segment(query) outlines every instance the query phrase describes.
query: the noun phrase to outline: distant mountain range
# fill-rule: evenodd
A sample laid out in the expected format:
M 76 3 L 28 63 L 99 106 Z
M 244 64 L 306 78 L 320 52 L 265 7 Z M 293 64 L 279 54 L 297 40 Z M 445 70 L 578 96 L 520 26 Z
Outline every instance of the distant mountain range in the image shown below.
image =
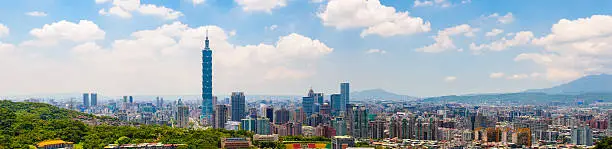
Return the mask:
M 456 96 L 457 95 L 435 97 L 423 98 L 397 94 L 386 91 L 382 89 L 374 89 L 351 92 L 351 99 L 356 101 L 365 100 L 380 100 L 403 101 L 438 102 L 448 102 L 471 103 L 477 104 L 480 103 L 507 103 L 512 104 L 517 103 L 528 104 L 551 103 L 551 102 L 564 104 L 571 103 L 582 102 L 586 103 L 600 101 L 608 101 L 612 102 L 612 75 L 604 74 L 599 75 L 592 75 L 583 77 L 565 84 L 543 89 L 531 89 L 523 92 L 513 93 L 485 94 L 475 94 Z M 75 93 L 69 94 L 38 95 L 24 96 L 0 96 L 0 99 L 11 99 L 42 98 L 53 98 L 66 100 L 73 97 L 76 101 L 80 101 L 81 94 Z M 294 96 L 250 95 L 246 99 L 286 100 L 300 101 L 302 96 L 298 95 Z M 179 96 L 176 95 L 172 96 L 162 96 L 168 101 L 172 101 L 182 97 L 185 100 L 198 102 L 199 95 L 185 95 Z M 156 96 L 133 96 L 137 101 L 147 100 L 154 100 Z M 101 96 L 100 98 L 104 100 L 117 99 L 121 97 L 109 97 Z M 219 98 L 220 102 L 223 98 Z
M 612 93 L 612 75 L 604 74 L 599 75 L 592 75 L 583 77 L 565 84 L 559 85 L 551 88 L 539 89 L 532 89 L 524 92 L 535 93 L 558 94 L 573 94 L 596 93 Z
M 582 103 L 586 104 L 603 101 L 604 102 L 612 102 L 612 75 L 602 74 L 600 75 L 594 75 L 586 76 L 570 82 L 550 88 L 540 89 L 532 89 L 517 93 L 484 94 L 454 96 L 446 96 L 426 98 L 421 101 L 426 102 L 435 102 L 439 103 L 443 102 L 446 103 L 451 102 L 475 104 L 481 104 L 485 103 L 494 104 L 544 104 L 548 103 L 569 104 L 577 104 Z
M 405 95 L 401 95 L 389 92 L 382 89 L 369 89 L 371 90 L 366 90 L 354 92 L 353 91 L 350 95 L 352 99 L 357 100 L 380 100 L 385 99 L 383 100 L 403 101 L 411 101 L 419 99 L 416 97 L 409 96 Z

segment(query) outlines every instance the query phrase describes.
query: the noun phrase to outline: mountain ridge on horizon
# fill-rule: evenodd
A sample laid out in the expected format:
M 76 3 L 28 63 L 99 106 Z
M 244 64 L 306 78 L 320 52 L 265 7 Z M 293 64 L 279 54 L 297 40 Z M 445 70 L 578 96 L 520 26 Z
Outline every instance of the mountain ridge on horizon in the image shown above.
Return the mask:
M 368 89 L 351 92 L 351 99 L 358 100 L 366 100 L 373 99 L 378 100 L 382 99 L 389 100 L 406 100 L 411 101 L 421 99 L 440 97 L 465 96 L 472 96 L 487 95 L 491 96 L 507 94 L 524 93 L 542 93 L 551 95 L 560 94 L 567 94 L 572 95 L 588 93 L 612 93 L 612 75 L 606 74 L 601 74 L 597 75 L 588 75 L 566 83 L 548 88 L 536 89 L 530 89 L 520 92 L 498 93 L 474 93 L 462 95 L 446 95 L 426 97 L 421 97 L 399 94 L 387 91 L 381 88 Z M 23 98 L 77 98 L 78 100 L 82 93 L 58 93 L 54 94 L 42 94 L 22 95 L 0 96 L 0 98 L 6 99 Z M 186 95 L 134 95 L 134 97 L 148 98 L 152 99 L 157 96 L 164 97 L 172 97 L 169 99 L 178 98 L 183 98 L 189 100 L 193 100 L 198 98 L 199 94 L 193 94 L 189 95 L 185 94 Z M 255 94 L 251 95 L 246 95 L 252 98 L 255 97 L 277 97 L 298 98 L 304 95 L 276 95 Z M 100 99 L 112 99 L 116 97 L 122 97 L 120 96 L 108 96 L 100 95 Z M 226 97 L 230 95 L 222 95 L 219 97 Z
M 606 74 L 600 74 L 596 75 L 588 75 L 574 80 L 566 83 L 548 88 L 536 89 L 529 89 L 522 92 L 528 93 L 535 93 L 558 94 L 572 94 L 595 93 L 612 93 L 612 75 Z

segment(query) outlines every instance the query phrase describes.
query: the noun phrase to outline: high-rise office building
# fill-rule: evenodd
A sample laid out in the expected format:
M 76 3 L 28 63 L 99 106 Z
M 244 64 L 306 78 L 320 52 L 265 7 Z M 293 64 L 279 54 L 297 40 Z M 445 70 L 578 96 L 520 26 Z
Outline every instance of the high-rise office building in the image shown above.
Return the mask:
M 381 118 L 378 118 L 374 121 L 370 121 L 368 125 L 369 127 L 369 138 L 376 139 L 380 139 L 384 138 L 385 122 L 386 121 Z
M 341 94 L 345 104 L 350 104 L 350 90 L 349 85 L 350 87 L 349 83 L 341 83 Z
M 90 104 L 89 102 L 90 94 L 88 93 L 83 93 L 83 99 L 82 97 L 83 101 L 83 105 L 85 108 L 89 108 Z
M 333 116 L 339 116 L 341 112 L 346 112 L 346 104 L 344 103 L 344 99 L 342 99 L 342 95 L 340 94 L 332 94 L 331 96 L 330 94 L 331 106 L 331 112 Z
M 271 126 L 268 118 L 257 118 L 256 121 L 256 134 L 260 134 L 265 135 L 271 134 Z
M 222 104 L 220 105 L 216 105 L 214 117 L 214 123 L 213 127 L 216 128 L 225 128 L 225 124 L 227 121 L 227 113 L 228 109 L 226 105 L 222 105 Z
M 572 128 L 571 133 L 571 144 L 577 145 L 581 145 L 592 146 L 593 144 L 593 137 L 592 135 L 593 133 L 589 126 L 578 126 L 580 127 L 576 127 Z
M 336 117 L 332 122 L 332 126 L 336 131 L 336 136 L 340 136 L 347 135 L 347 128 L 346 123 L 343 117 Z
M 303 97 L 302 100 L 302 110 L 303 108 L 305 115 L 306 113 L 305 117 L 308 117 L 313 114 L 314 108 L 314 98 L 312 97 Z
M 323 105 L 324 101 L 324 94 L 322 93 L 316 93 L 311 89 L 310 89 L 306 97 L 303 97 L 302 106 L 303 111 L 304 109 L 305 116 L 306 118 L 315 113 L 319 113 L 319 106 Z
M 93 106 L 97 106 L 97 93 L 91 93 L 90 96 L 91 101 L 90 105 Z
M 313 100 L 320 105 L 323 105 L 324 101 L 324 94 L 322 93 L 315 93 L 311 96 L 315 99 Z
M 202 111 L 201 113 L 204 119 L 209 119 L 212 117 L 213 111 L 213 107 L 212 82 L 212 51 L 209 46 L 208 31 L 207 32 L 207 33 L 205 41 L 205 46 L 203 50 L 202 51 Z M 237 118 L 238 121 L 243 118 Z
M 346 104 L 346 108 L 345 106 L 346 112 L 344 116 L 345 116 L 345 120 L 347 127 L 347 133 L 352 136 L 353 135 L 354 117 L 353 119 L 354 111 L 354 105 L 350 104 Z
M 271 106 L 269 106 L 265 108 L 265 117 L 269 119 L 270 122 L 273 122 L 274 120 L 274 108 Z
M 246 117 L 246 113 L 245 96 L 243 92 L 233 92 L 231 98 L 231 121 L 242 121 L 240 120 Z
M 177 106 L 178 106 L 176 114 L 175 113 L 176 119 L 177 127 L 184 128 L 188 127 L 189 117 L 189 107 L 184 105 L 181 99 L 179 99 L 178 102 Z
M 362 105 L 363 106 L 357 106 L 353 107 L 352 122 L 353 120 L 352 127 L 352 136 L 354 136 L 356 138 L 364 138 L 368 137 L 368 124 L 367 115 L 368 113 L 366 108 Z
M 284 124 L 288 122 L 289 122 L 290 117 L 289 115 L 290 111 L 283 107 L 284 108 L 282 108 L 278 110 L 274 111 L 274 123 L 277 124 Z
M 134 99 L 133 96 L 129 96 L 129 102 L 132 103 L 133 103 Z
M 331 114 L 331 107 L 328 103 L 324 103 L 320 106 L 319 113 L 320 114 L 324 116 L 330 116 Z
M 256 123 L 256 119 L 249 117 L 248 117 L 244 119 L 241 119 L 241 129 L 244 130 L 254 132 L 258 131 L 256 130 L 257 128 Z
M 249 117 L 245 119 L 242 119 L 241 122 L 242 130 L 251 131 L 257 134 L 264 135 L 270 134 L 270 128 L 271 128 L 269 120 L 266 118 L 253 118 Z
M 393 116 L 389 122 L 388 128 L 389 130 L 389 138 L 402 138 L 403 136 L 401 120 L 395 116 Z
M 160 101 L 160 97 L 158 95 L 156 98 L 156 102 L 155 106 L 159 108 L 161 107 Z

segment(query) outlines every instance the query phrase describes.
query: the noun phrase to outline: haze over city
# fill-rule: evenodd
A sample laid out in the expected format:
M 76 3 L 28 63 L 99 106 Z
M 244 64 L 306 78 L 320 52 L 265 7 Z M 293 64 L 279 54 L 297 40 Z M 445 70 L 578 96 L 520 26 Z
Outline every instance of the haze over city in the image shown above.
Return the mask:
M 0 95 L 18 95 L 96 92 L 106 95 L 119 96 L 127 94 L 138 95 L 198 95 L 201 87 L 200 54 L 207 28 L 214 53 L 213 72 L 214 94 L 227 95 L 234 91 L 241 91 L 255 95 L 301 95 L 310 87 L 325 92 L 334 92 L 340 82 L 351 82 L 355 91 L 380 88 L 399 94 L 423 97 L 459 94 L 520 92 L 529 89 L 546 88 L 565 83 L 583 76 L 610 72 L 608 45 L 612 19 L 609 1 L 591 1 L 587 3 L 580 1 L 541 1 L 419 0 L 415 1 L 373 0 L 279 0 L 257 1 L 203 0 L 177 0 L 173 1 L 153 0 L 120 0 L 49 1 L 19 0 L 21 1 L 2 1 L 0 19 L 0 62 Z

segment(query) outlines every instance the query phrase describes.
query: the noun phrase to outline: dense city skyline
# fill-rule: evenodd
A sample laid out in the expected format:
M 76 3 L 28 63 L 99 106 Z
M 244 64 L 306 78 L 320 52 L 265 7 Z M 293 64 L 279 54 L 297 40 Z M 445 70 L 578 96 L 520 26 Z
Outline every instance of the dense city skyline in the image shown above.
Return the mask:
M 62 0 L 44 1 L 23 0 L 1 2 L 0 27 L 0 69 L 7 70 L 0 74 L 0 95 L 16 95 L 97 92 L 103 95 L 169 95 L 198 94 L 200 89 L 199 55 L 207 28 L 210 32 L 211 48 L 216 50 L 214 64 L 214 95 L 227 95 L 234 91 L 243 91 L 252 94 L 302 95 L 304 88 L 312 87 L 325 93 L 332 93 L 340 82 L 351 82 L 353 91 L 381 88 L 395 93 L 414 96 L 435 96 L 457 94 L 513 92 L 554 86 L 589 74 L 610 73 L 605 50 L 610 48 L 602 43 L 609 42 L 610 12 L 611 1 L 592 1 L 588 3 L 577 1 L 558 3 L 554 1 L 518 1 L 424 0 L 411 1 L 369 0 L 271 0 L 267 3 L 251 3 L 239 0 L 185 0 L 169 1 L 109 0 L 73 1 L 68 4 Z M 361 12 L 360 17 L 344 15 Z M 529 2 L 529 7 L 522 6 Z M 585 62 L 571 64 L 575 61 Z
M 195 0 L 20 0 L 0 2 L 0 95 L 0 148 L 77 149 L 145 149 L 220 148 L 227 149 L 266 148 L 283 149 L 438 149 L 531 148 L 536 149 L 612 148 L 612 52 L 612 1 L 502 0 Z

